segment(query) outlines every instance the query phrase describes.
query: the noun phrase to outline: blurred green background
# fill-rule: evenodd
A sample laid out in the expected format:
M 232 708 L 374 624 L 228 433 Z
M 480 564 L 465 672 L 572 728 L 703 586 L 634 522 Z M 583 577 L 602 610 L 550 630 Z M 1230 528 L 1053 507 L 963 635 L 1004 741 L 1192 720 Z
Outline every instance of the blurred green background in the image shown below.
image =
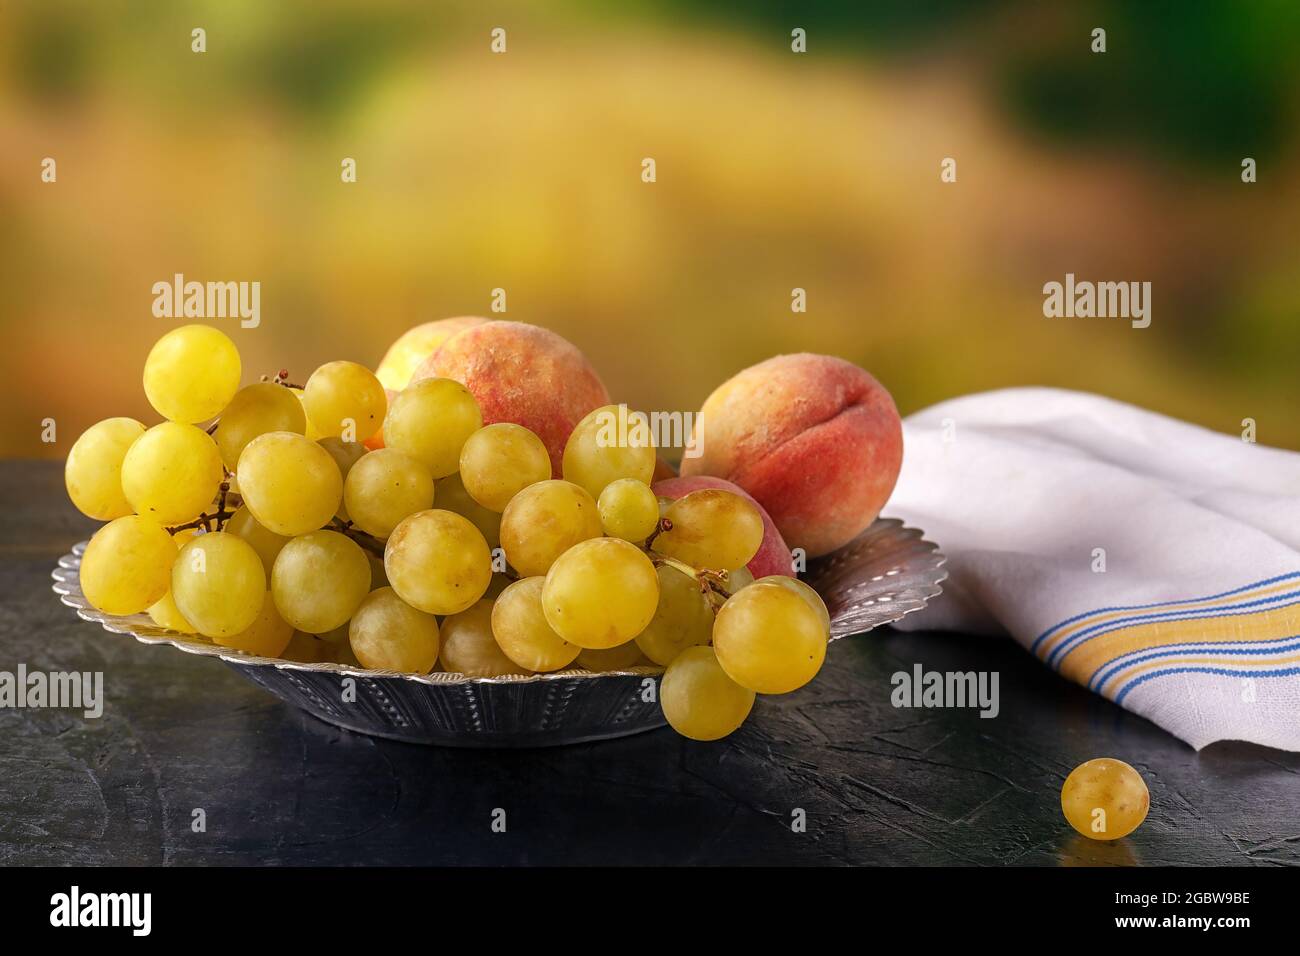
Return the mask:
M 488 314 L 492 288 L 507 290 L 508 318 L 550 326 L 584 349 L 617 398 L 650 410 L 690 410 L 731 373 L 774 353 L 807 350 L 839 354 L 868 368 L 892 390 L 904 414 L 956 394 L 1019 383 L 1088 389 L 1234 433 L 1254 417 L 1261 443 L 1300 448 L 1296 369 L 1300 359 L 1300 154 L 1297 144 L 1300 3 L 1155 3 L 918 2 L 833 4 L 661 2 L 188 2 L 107 4 L 20 0 L 0 8 L 0 322 L 4 343 L 1 455 L 59 457 L 92 421 L 122 413 L 153 423 L 139 375 L 149 345 L 177 321 L 153 317 L 151 285 L 181 271 L 188 279 L 261 281 L 261 327 L 217 319 L 242 349 L 246 382 L 286 366 L 300 382 L 322 361 L 348 357 L 374 367 L 392 339 L 415 323 L 457 314 Z M 1152 281 L 1153 324 L 1142 331 L 1121 320 L 1044 319 L 1042 285 L 1069 272 L 1082 279 Z M 807 289 L 808 314 L 790 313 L 791 288 Z M 507 54 L 489 51 L 491 28 L 507 29 Z M 1089 52 L 1093 27 L 1106 28 L 1108 53 Z M 1258 160 L 1259 182 L 1242 184 L 1241 159 Z M 790 52 L 792 28 L 807 30 L 808 54 Z M 340 182 L 342 158 L 357 159 L 358 183 Z M 58 421 L 58 444 L 41 444 L 42 419 Z M 958 182 L 940 183 L 942 158 L 957 159 Z M 41 183 L 41 160 L 57 159 L 58 183 Z M 190 52 L 192 28 L 207 30 L 207 53 Z M 642 158 L 656 159 L 658 182 L 641 182 Z

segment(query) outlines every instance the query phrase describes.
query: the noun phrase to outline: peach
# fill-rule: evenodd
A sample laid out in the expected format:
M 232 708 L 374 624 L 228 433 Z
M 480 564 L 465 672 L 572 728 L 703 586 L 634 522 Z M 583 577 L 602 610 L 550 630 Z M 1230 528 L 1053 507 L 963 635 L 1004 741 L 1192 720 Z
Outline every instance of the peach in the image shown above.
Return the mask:
M 747 567 L 756 579 L 773 574 L 792 576 L 792 555 L 775 523 L 762 506 L 742 488 L 724 479 L 708 476 L 670 478 L 655 482 L 651 488 L 658 497 L 675 500 L 697 490 L 709 488 L 730 491 L 752 502 L 759 512 L 764 524 L 764 536 L 757 553 L 748 563 Z
M 453 379 L 468 388 L 479 404 L 485 425 L 501 422 L 517 423 L 533 431 L 547 447 L 554 478 L 561 476 L 563 449 L 572 429 L 588 413 L 611 402 L 607 390 L 580 350 L 557 334 L 537 326 L 507 321 L 493 321 L 469 327 L 451 337 L 414 372 L 411 382 L 435 376 Z
M 423 323 L 408 330 L 392 343 L 376 370 L 376 375 L 385 388 L 398 391 L 406 387 L 419 365 L 449 338 L 464 329 L 491 321 L 484 318 L 469 316 L 461 316 Z
M 766 509 L 790 546 L 801 547 L 812 557 L 832 551 L 852 540 L 875 520 L 894 488 L 902 461 L 902 431 L 898 412 L 888 391 L 869 373 L 848 361 L 830 356 L 803 353 L 773 357 L 737 374 L 710 394 L 697 418 L 695 440 L 703 447 L 701 456 L 683 459 L 682 475 L 711 475 L 725 478 L 745 489 Z

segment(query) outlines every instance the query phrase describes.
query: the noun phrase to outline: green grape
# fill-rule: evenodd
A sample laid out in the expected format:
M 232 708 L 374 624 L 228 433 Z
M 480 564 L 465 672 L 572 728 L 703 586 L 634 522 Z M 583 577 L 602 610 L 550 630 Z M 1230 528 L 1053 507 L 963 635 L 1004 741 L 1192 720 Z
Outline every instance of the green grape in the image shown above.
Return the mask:
M 467 439 L 483 425 L 481 413 L 473 395 L 460 383 L 445 378 L 427 378 L 410 385 L 395 398 L 383 423 L 385 445 L 403 452 L 423 462 L 430 470 L 435 479 L 447 476 L 458 470 L 461 451 Z
M 605 534 L 636 543 L 644 542 L 657 528 L 660 517 L 658 501 L 649 486 L 639 480 L 623 478 L 609 483 L 600 494 L 598 501 L 598 510 Z
M 319 639 L 331 645 L 336 645 L 348 641 L 349 637 L 350 620 L 328 631 L 314 635 Z
M 283 654 L 294 633 L 294 629 L 280 616 L 270 591 L 266 591 L 258 614 L 253 623 L 245 630 L 233 635 L 213 637 L 214 643 L 224 647 L 240 650 L 257 657 L 276 658 Z
M 753 504 L 740 496 L 721 489 L 702 489 L 685 495 L 670 506 L 664 517 L 671 525 L 670 529 L 659 534 L 652 543 L 655 551 L 701 569 L 722 570 L 743 567 L 755 556 L 763 540 L 764 528 L 760 514 Z
M 383 387 L 375 375 L 365 367 L 351 361 L 334 361 L 321 366 L 309 378 L 304 388 L 302 402 L 309 418 L 321 436 L 342 436 L 351 441 L 362 442 L 374 435 L 383 424 L 387 406 L 387 398 Z
M 472 498 L 482 506 L 496 512 L 502 512 L 513 497 L 523 488 L 551 478 L 551 464 L 546 446 L 532 431 L 520 425 L 509 423 L 499 423 L 486 426 L 473 433 L 464 444 L 459 458 L 459 472 L 465 488 Z
M 270 531 L 259 523 L 246 506 L 240 506 L 227 521 L 223 530 L 236 535 L 251 545 L 261 560 L 268 580 L 276 558 L 290 538 Z
M 791 590 L 804 598 L 817 614 L 828 637 L 830 630 L 830 616 L 824 602 L 819 594 L 810 586 L 796 578 L 779 574 L 766 576 L 759 579 L 757 583 L 768 582 L 773 583 Z
M 681 651 L 688 647 L 708 644 L 711 640 L 714 617 L 713 608 L 697 580 L 674 567 L 664 564 L 656 569 L 659 585 L 659 597 L 657 607 L 652 620 L 635 638 L 635 642 L 642 652 L 654 663 L 665 666 L 671 663 Z
M 240 356 L 234 344 L 222 331 L 203 325 L 189 325 L 174 329 L 162 336 L 150 351 L 144 366 L 143 381 L 145 393 L 152 407 L 167 420 L 184 424 L 192 424 L 214 418 L 228 405 L 238 389 L 241 375 Z
M 348 641 L 344 640 L 340 642 L 327 644 L 327 660 L 350 668 L 365 668 L 357 657 Z
M 236 635 L 252 626 L 261 611 L 267 586 L 265 573 L 259 556 L 245 540 L 227 532 L 212 532 L 197 536 L 182 546 L 174 561 L 171 578 L 171 591 L 177 607 L 198 633 L 214 639 Z
M 447 617 L 442 623 L 440 658 L 445 672 L 463 674 L 468 677 L 496 677 L 529 673 L 506 655 L 494 637 L 492 625 L 493 601 L 480 600 L 465 610 Z
M 821 617 L 808 600 L 796 590 L 774 582 L 755 582 L 727 600 L 717 614 L 713 632 L 713 644 L 719 662 L 730 677 L 742 686 L 763 694 L 781 694 L 800 688 L 814 677 L 823 663 L 829 636 Z
M 1095 758 L 1080 765 L 1068 775 L 1061 792 L 1061 805 L 1065 818 L 1077 832 L 1092 840 L 1115 840 L 1125 837 L 1139 827 L 1149 812 L 1150 798 L 1147 786 L 1139 773 L 1129 764 L 1113 758 Z
M 176 604 L 169 588 L 168 594 L 147 609 L 147 613 L 157 626 L 184 634 L 192 634 L 197 633 L 196 629 L 185 619 Z
M 303 410 L 304 417 L 306 422 L 305 425 L 304 435 L 310 440 L 315 442 L 323 437 L 321 433 L 306 414 L 303 389 L 295 387 L 288 387 L 290 391 L 299 402 Z
M 80 581 L 83 593 L 91 605 L 108 614 L 127 615 L 143 612 L 163 598 L 170 588 L 172 564 L 177 555 L 177 547 L 165 529 L 155 522 L 135 515 L 128 515 L 111 521 L 97 531 L 88 544 L 81 560 Z
M 263 434 L 282 431 L 305 434 L 306 420 L 302 405 L 286 387 L 272 383 L 264 382 L 247 386 L 238 391 L 223 411 L 214 437 L 226 468 L 235 470 L 244 447 L 253 439 Z
M 344 521 L 351 520 L 346 503 L 346 482 L 354 464 L 370 451 L 364 445 L 358 442 L 346 441 L 336 435 L 317 439 L 317 443 L 329 453 L 338 467 L 344 482 L 345 494 L 334 515 Z
M 491 549 L 500 547 L 500 531 L 502 515 L 478 504 L 465 489 L 458 473 L 435 481 L 435 499 L 440 509 L 452 511 L 469 519 L 482 534 Z
M 629 412 L 625 405 L 608 405 L 591 412 L 577 424 L 567 440 L 562 459 L 562 471 L 564 479 L 580 485 L 594 498 L 598 497 L 609 483 L 621 478 L 631 478 L 648 485 L 652 482 L 656 461 L 656 452 L 647 416 L 640 412 Z
M 564 640 L 548 625 L 542 605 L 541 597 L 545 579 L 539 576 L 526 578 L 516 581 L 504 590 L 493 606 L 491 625 L 497 642 L 507 657 L 528 671 L 547 672 L 558 670 L 567 666 L 578 656 L 581 648 Z
M 661 681 L 660 694 L 661 705 L 667 722 L 681 735 L 699 741 L 717 740 L 730 734 L 740 727 L 748 716 L 755 701 L 755 693 L 732 680 L 719 664 L 713 648 L 702 646 L 686 648 L 667 668 Z
M 108 521 L 131 514 L 133 510 L 122 488 L 121 473 L 123 461 L 131 445 L 145 433 L 145 426 L 134 419 L 119 417 L 104 420 L 90 427 L 77 440 L 68 454 L 65 466 L 65 484 L 72 503 L 84 514 L 97 520 Z
M 369 453 L 359 460 L 348 474 L 344 484 L 344 500 L 352 522 L 362 530 L 381 539 L 387 538 L 401 521 L 412 514 L 432 508 L 435 500 L 435 483 L 427 467 L 419 461 L 395 449 L 383 448 Z
M 285 545 L 276 559 L 271 576 L 271 591 L 280 614 L 294 629 L 315 634 L 323 634 L 347 623 L 369 591 L 371 576 L 370 564 L 362 548 L 343 534 L 334 531 L 318 530 L 296 537 Z
M 659 596 L 659 584 L 654 566 L 642 551 L 629 543 L 616 538 L 600 537 L 578 543 L 558 558 L 547 573 L 543 593 L 543 605 L 547 622 L 564 639 L 581 647 L 597 649 L 613 647 L 635 638 L 654 618 Z
M 193 425 L 164 422 L 149 429 L 133 443 L 123 459 L 121 474 L 122 489 L 131 506 L 140 515 L 166 526 L 191 521 L 214 501 L 223 478 L 221 456 L 212 437 Z
M 366 668 L 407 673 L 426 674 L 431 671 L 438 657 L 440 645 L 439 627 L 435 617 L 408 605 L 389 586 L 370 592 L 354 615 L 349 626 L 350 647 L 358 662 Z
M 455 614 L 470 607 L 484 595 L 492 577 L 491 555 L 483 536 L 467 518 L 448 511 L 435 509 L 415 513 L 400 522 L 388 538 L 384 556 L 385 569 L 391 585 L 401 599 L 427 613 L 442 615 Z
M 636 666 L 646 666 L 650 664 L 637 644 L 633 640 L 611 648 L 599 649 L 582 649 L 576 659 L 576 663 L 589 671 L 598 673 L 627 670 Z
M 272 432 L 252 439 L 241 454 L 237 475 L 244 504 L 260 524 L 274 533 L 291 537 L 308 533 L 327 524 L 337 511 L 342 498 L 342 475 L 330 453 L 320 445 L 304 436 L 286 432 Z
M 602 531 L 596 502 L 582 487 L 566 481 L 549 479 L 526 487 L 510 500 L 501 518 L 500 539 L 507 561 L 523 576 L 544 575 L 559 556 L 580 542 L 599 537 Z

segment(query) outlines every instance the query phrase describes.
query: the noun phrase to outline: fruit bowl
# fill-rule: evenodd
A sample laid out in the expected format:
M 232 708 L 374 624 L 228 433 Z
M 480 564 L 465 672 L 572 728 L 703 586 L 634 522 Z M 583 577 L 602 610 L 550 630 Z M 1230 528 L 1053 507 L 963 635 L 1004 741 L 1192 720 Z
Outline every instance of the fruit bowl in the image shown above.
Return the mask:
M 563 745 L 625 736 L 661 727 L 665 722 L 658 701 L 658 683 L 664 668 L 643 665 L 623 671 L 595 673 L 578 668 L 543 674 L 480 678 L 442 672 L 418 675 L 363 669 L 335 663 L 303 663 L 256 657 L 216 645 L 199 635 L 183 635 L 157 627 L 147 615 L 112 616 L 91 608 L 80 588 L 79 571 L 85 541 L 61 558 L 52 573 L 54 590 L 82 619 L 100 624 L 108 632 L 130 635 L 142 643 L 169 645 L 187 653 L 218 658 L 255 684 L 324 721 L 352 731 L 414 743 L 470 747 L 527 747 Z M 945 558 L 935 545 L 897 519 L 879 519 L 848 545 L 811 563 L 805 579 L 822 595 L 831 617 L 831 639 L 861 633 L 920 609 L 941 592 Z

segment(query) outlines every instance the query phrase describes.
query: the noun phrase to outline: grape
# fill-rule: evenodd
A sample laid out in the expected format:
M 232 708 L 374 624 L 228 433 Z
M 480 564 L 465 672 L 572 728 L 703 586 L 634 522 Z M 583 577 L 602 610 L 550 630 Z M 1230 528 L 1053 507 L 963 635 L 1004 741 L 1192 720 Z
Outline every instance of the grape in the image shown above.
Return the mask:
M 342 497 L 342 478 L 340 470 L 327 450 L 304 436 L 286 432 L 272 432 L 253 439 L 241 454 L 237 475 L 244 503 L 259 523 L 274 533 L 290 537 L 305 534 L 326 525 L 337 511 Z
M 638 646 L 633 640 L 612 648 L 600 649 L 582 649 L 576 659 L 576 663 L 589 671 L 598 672 L 623 671 L 635 666 L 644 666 L 650 663 L 645 657 Z
M 281 659 L 303 663 L 319 663 L 329 659 L 332 652 L 332 647 L 313 635 L 298 631 L 294 631 L 289 642 L 279 655 Z
M 371 579 L 370 564 L 362 548 L 343 534 L 334 531 L 318 530 L 295 538 L 286 544 L 276 559 L 271 576 L 271 591 L 280 614 L 295 629 L 315 634 L 322 634 L 344 625 L 353 615 L 369 591 Z
M 567 666 L 578 656 L 581 648 L 564 640 L 548 625 L 542 605 L 542 592 L 545 581 L 544 577 L 528 577 L 515 582 L 504 590 L 493 606 L 491 625 L 497 642 L 507 657 L 527 671 L 544 672 L 555 671 Z
M 434 616 L 418 610 L 403 602 L 392 588 L 386 587 L 370 592 L 352 618 L 349 628 L 350 647 L 358 662 L 366 668 L 421 674 L 429 673 L 437 660 L 440 645 L 439 628 Z
M 84 514 L 97 520 L 108 521 L 131 514 L 133 510 L 122 489 L 121 474 L 123 460 L 129 448 L 146 431 L 143 424 L 131 418 L 119 417 L 104 420 L 90 427 L 77 440 L 68 454 L 65 466 L 65 484 L 72 503 Z
M 830 619 L 828 611 L 821 597 L 815 590 L 805 583 L 793 577 L 785 575 L 770 575 L 759 579 L 758 582 L 770 582 L 786 588 L 798 594 L 805 599 L 818 615 L 823 627 L 829 636 L 830 629 Z
M 661 706 L 668 723 L 679 733 L 688 738 L 701 741 L 718 740 L 738 729 L 750 713 L 756 694 L 732 680 L 719 664 L 712 647 L 694 646 L 683 650 L 666 669 L 660 687 Z
M 458 473 L 435 481 L 435 499 L 440 509 L 452 511 L 469 519 L 483 535 L 490 548 L 494 549 L 500 546 L 500 529 L 503 515 L 485 508 L 474 500 L 465 489 Z
M 306 409 L 304 401 L 304 394 L 301 388 L 286 386 L 289 390 L 299 402 L 303 410 L 305 421 L 305 425 L 304 436 L 313 441 L 317 441 L 323 437 L 321 433 L 306 414 Z
M 387 577 L 382 558 L 367 550 L 366 554 L 371 570 L 371 591 L 390 586 Z
M 596 502 L 583 488 L 566 481 L 549 479 L 529 486 L 512 498 L 501 517 L 500 539 L 508 562 L 523 576 L 544 575 L 559 556 L 578 543 L 602 535 Z
M 264 382 L 247 386 L 239 391 L 221 413 L 215 437 L 224 465 L 232 471 L 236 470 L 243 448 L 253 439 L 269 432 L 281 431 L 305 434 L 306 420 L 302 405 L 285 386 Z
M 1122 838 L 1133 832 L 1144 820 L 1149 810 L 1150 798 L 1148 789 L 1140 774 L 1129 764 L 1113 758 L 1096 758 L 1081 764 L 1068 775 L 1061 792 L 1061 806 L 1066 819 L 1075 830 L 1087 838 L 1097 840 L 1114 840 Z
M 462 612 L 447 617 L 442 624 L 440 657 L 444 670 L 450 673 L 459 673 L 469 677 L 496 677 L 510 675 L 527 674 L 526 670 L 506 656 L 494 636 L 492 626 L 493 601 L 480 600 Z
M 714 621 L 713 608 L 697 580 L 674 567 L 664 564 L 656 569 L 659 585 L 659 597 L 657 607 L 652 620 L 635 638 L 635 642 L 642 652 L 654 663 L 665 666 L 671 663 L 681 651 L 690 646 L 706 645 L 710 642 Z
M 563 478 L 579 485 L 596 498 L 610 482 L 622 478 L 632 478 L 649 485 L 652 481 L 656 460 L 656 453 L 647 417 L 642 412 L 629 412 L 625 405 L 608 405 L 591 412 L 577 424 L 567 440 L 562 459 Z
M 753 574 L 749 571 L 747 567 L 741 567 L 727 572 L 725 585 L 729 595 L 733 595 L 738 591 L 755 581 Z
M 177 608 L 199 633 L 214 639 L 236 635 L 252 626 L 261 611 L 267 586 L 265 573 L 259 556 L 245 540 L 227 532 L 212 532 L 197 536 L 182 546 L 172 568 L 171 589 Z
M 660 517 L 658 501 L 649 486 L 637 479 L 616 479 L 608 484 L 600 494 L 598 501 L 598 509 L 605 534 L 637 543 L 644 542 L 657 528 Z
M 821 617 L 808 600 L 796 590 L 774 582 L 755 582 L 728 599 L 717 613 L 713 634 L 713 644 L 719 663 L 731 678 L 741 685 L 759 693 L 778 694 L 792 691 L 804 685 L 816 675 L 824 660 L 829 636 Z
M 308 417 L 322 436 L 343 436 L 350 441 L 362 442 L 375 434 L 383 423 L 388 400 L 382 385 L 372 372 L 359 364 L 348 361 L 334 361 L 321 366 L 309 378 L 304 388 L 302 402 Z
M 345 640 L 339 642 L 326 645 L 326 660 L 352 668 L 364 668 L 354 652 L 349 642 Z
M 91 605 L 108 614 L 125 615 L 140 613 L 156 603 L 166 595 L 170 586 L 172 566 L 178 549 L 167 531 L 157 523 L 135 515 L 128 515 L 114 520 L 98 530 L 87 545 L 81 561 L 80 580 L 83 593 Z
M 760 514 L 753 504 L 736 494 L 720 489 L 702 489 L 685 495 L 670 506 L 664 516 L 673 526 L 655 537 L 653 545 L 655 551 L 701 569 L 722 570 L 743 567 L 755 556 L 763 540 L 764 528 Z
M 285 651 L 295 631 L 280 615 L 270 592 L 266 591 L 258 614 L 253 623 L 245 630 L 236 634 L 222 637 L 214 637 L 214 644 L 243 651 L 254 656 L 272 658 L 278 657 Z
M 183 634 L 192 634 L 197 633 L 196 629 L 186 620 L 177 606 L 169 588 L 168 593 L 160 600 L 148 608 L 147 612 L 149 616 L 157 626 Z
M 424 379 L 409 386 L 395 398 L 383 423 L 386 447 L 395 448 L 423 462 L 430 470 L 435 479 L 447 476 L 458 470 L 461 451 L 467 439 L 483 425 L 481 413 L 472 394 L 461 384 L 449 379 L 435 377 Z
M 270 532 L 256 520 L 246 506 L 240 506 L 227 521 L 223 530 L 236 535 L 250 544 L 261 560 L 268 580 L 275 560 L 280 551 L 291 538 Z
M 353 465 L 369 452 L 367 447 L 359 442 L 348 442 L 337 436 L 318 438 L 317 443 L 329 453 L 338 467 L 344 483 L 345 495 L 334 515 L 344 521 L 348 521 L 350 517 L 346 503 L 346 482 Z
M 464 444 L 459 458 L 459 472 L 465 488 L 472 498 L 482 506 L 496 512 L 502 512 L 512 497 L 525 487 L 551 478 L 551 464 L 546 446 L 531 430 L 510 422 L 489 425 L 473 433 Z
M 403 600 L 420 610 L 439 615 L 455 614 L 468 608 L 481 598 L 489 585 L 492 573 L 490 552 L 482 535 L 468 519 L 448 511 L 435 509 L 415 513 L 401 521 L 388 538 L 384 556 L 385 569 L 392 587 Z
M 229 403 L 238 389 L 241 375 L 240 356 L 234 344 L 222 331 L 203 325 L 188 325 L 171 330 L 158 340 L 146 359 L 143 376 L 144 389 L 150 404 L 165 418 L 176 423 L 191 424 L 208 420 L 218 415 Z
M 319 639 L 329 644 L 334 645 L 347 642 L 349 638 L 350 619 L 339 626 L 330 630 L 314 635 Z
M 369 453 L 359 460 L 348 474 L 344 484 L 344 500 L 351 519 L 357 527 L 378 538 L 387 538 L 401 521 L 414 513 L 431 509 L 435 500 L 435 483 L 427 467 L 419 461 L 395 449 L 383 448 Z
M 188 522 L 200 514 L 214 501 L 223 477 L 221 457 L 213 438 L 193 425 L 164 422 L 149 429 L 134 442 L 124 457 L 121 474 L 122 489 L 133 509 L 141 516 L 166 525 Z
M 659 597 L 658 580 L 654 566 L 642 551 L 627 542 L 615 538 L 601 537 L 578 543 L 558 558 L 547 573 L 543 593 L 543 605 L 547 622 L 564 639 L 581 647 L 597 649 L 614 647 L 636 637 L 654 617 Z

